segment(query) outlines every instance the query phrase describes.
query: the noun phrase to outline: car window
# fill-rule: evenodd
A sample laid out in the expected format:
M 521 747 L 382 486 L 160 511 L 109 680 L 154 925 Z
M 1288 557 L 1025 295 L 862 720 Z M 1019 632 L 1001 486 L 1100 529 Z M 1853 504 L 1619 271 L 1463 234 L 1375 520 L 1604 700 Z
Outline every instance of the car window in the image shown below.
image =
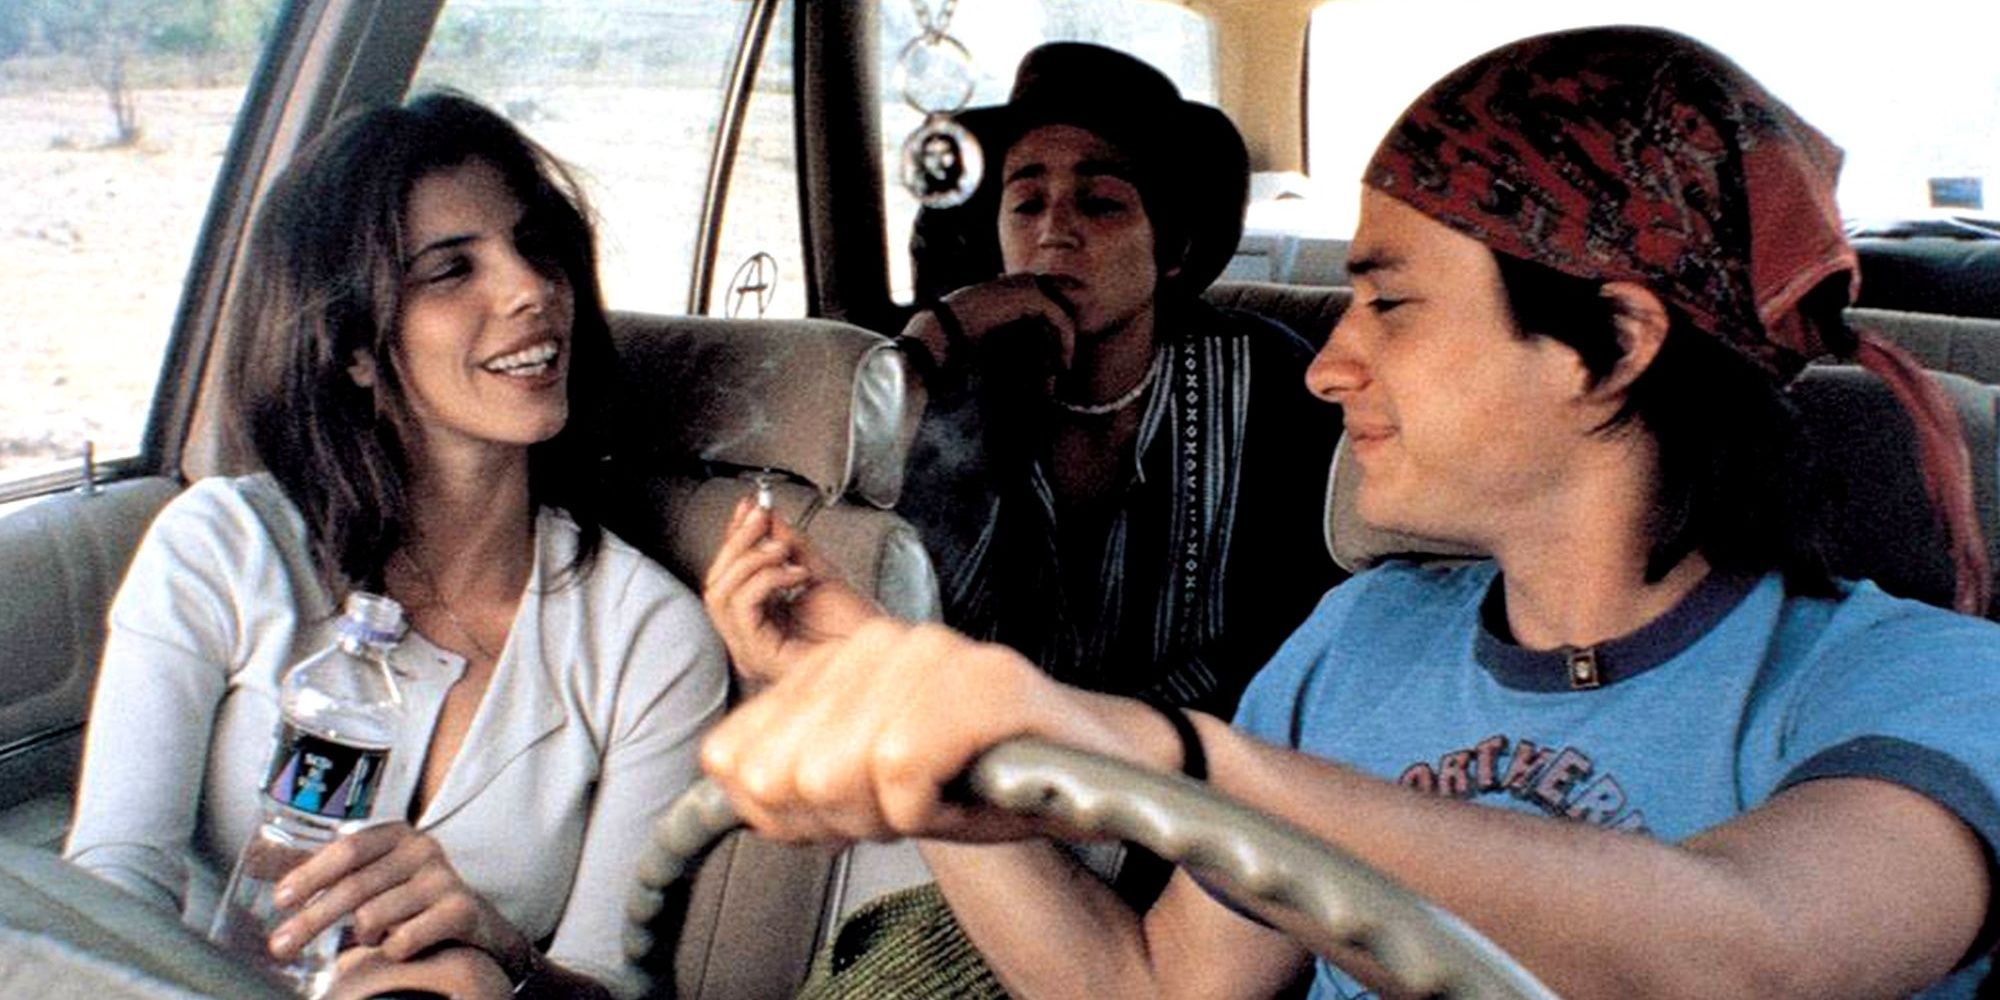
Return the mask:
M 274 23 L 280 0 L 80 4 L 62 0 L 10 0 L 0 4 L 0 178 L 8 208 L 0 230 L 0 294 L 5 296 L 7 364 L 0 367 L 0 482 L 76 462 L 88 443 L 103 462 L 137 455 L 202 218 L 263 41 Z
M 454 87 L 500 110 L 574 169 L 598 217 L 602 282 L 610 308 L 670 314 L 688 311 L 708 172 L 733 58 L 751 5 L 738 0 L 452 0 L 443 7 L 412 88 Z M 744 261 L 760 251 L 772 256 L 778 278 L 766 314 L 803 316 L 805 298 L 793 177 L 789 38 L 774 39 L 746 118 L 716 273 L 726 283 Z M 716 293 L 710 311 L 724 314 L 734 305 L 729 295 Z
M 947 31 L 971 53 L 976 83 L 970 106 L 1005 102 L 1020 58 L 1042 42 L 1061 40 L 1098 42 L 1132 53 L 1166 73 L 1189 100 L 1215 103 L 1215 53 L 1212 27 L 1202 15 L 1173 0 L 1011 0 L 956 3 Z M 899 182 L 903 141 L 924 119 L 896 90 L 896 64 L 904 48 L 923 33 L 917 5 L 908 0 L 881 0 L 878 47 L 882 90 L 880 120 L 885 188 L 885 216 L 890 243 L 891 289 L 898 301 L 910 300 L 912 281 L 907 243 L 918 205 Z M 943 5 L 934 0 L 923 7 L 933 11 Z
M 1538 32 L 1596 24 L 1634 23 L 1666 27 L 1698 38 L 1731 57 L 1844 148 L 1846 156 L 1838 197 L 1849 219 L 1921 217 L 1939 212 L 2000 216 L 2000 61 L 1991 55 L 1991 42 L 2000 31 L 2000 6 L 1985 0 L 1907 0 L 1896 4 L 1842 5 L 1809 13 L 1792 5 L 1719 0 L 1682 0 L 1669 6 L 1648 0 L 1545 0 L 1532 4 L 1492 4 L 1482 0 L 1335 0 L 1318 7 L 1311 22 L 1308 75 L 1308 156 L 1323 225 L 1337 235 L 1352 233 L 1357 179 L 1377 139 L 1424 86 L 1463 61 L 1506 41 Z
M 730 175 L 706 313 L 710 315 L 796 317 L 806 316 L 806 271 L 802 249 L 794 113 L 792 1 L 779 5 L 747 105 Z

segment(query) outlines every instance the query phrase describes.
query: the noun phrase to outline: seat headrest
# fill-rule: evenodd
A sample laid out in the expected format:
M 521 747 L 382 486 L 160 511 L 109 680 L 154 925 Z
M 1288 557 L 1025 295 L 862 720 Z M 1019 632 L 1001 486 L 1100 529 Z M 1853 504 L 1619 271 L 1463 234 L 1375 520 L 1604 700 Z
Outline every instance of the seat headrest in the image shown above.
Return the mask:
M 934 566 L 915 529 L 893 512 L 846 504 L 826 504 L 805 484 L 782 482 L 771 485 L 775 511 L 809 537 L 820 553 L 855 586 L 878 601 L 889 613 L 911 621 L 939 619 L 942 610 Z M 614 523 L 619 535 L 687 581 L 700 582 L 714 558 L 735 504 L 757 490 L 751 477 L 696 477 L 661 474 L 632 483 Z
M 1856 308 L 1851 308 L 1845 313 L 1850 326 L 1886 337 L 1911 354 L 1926 368 L 1959 374 L 1981 383 L 2000 384 L 2000 319 Z
M 1302 286 L 1259 281 L 1219 281 L 1203 293 L 1209 303 L 1218 307 L 1240 309 L 1279 321 L 1297 333 L 1316 349 L 1326 342 L 1333 328 L 1352 300 L 1352 288 L 1343 286 Z
M 695 462 L 784 471 L 812 485 L 828 501 L 847 495 L 879 507 L 892 507 L 900 496 L 904 466 L 923 403 L 921 389 L 908 376 L 902 356 L 887 338 L 851 325 L 827 320 L 742 320 L 621 313 L 612 313 L 611 326 L 625 388 L 616 429 L 620 454 L 662 458 L 667 464 Z
M 1818 365 L 1809 367 L 1788 390 L 1800 413 L 1830 495 L 1829 560 L 1836 576 L 1872 579 L 1889 592 L 1950 608 L 1955 576 L 1943 529 L 1934 516 L 1921 479 L 1911 423 L 1885 383 L 1857 366 Z M 1360 472 L 1343 445 L 1336 452 L 1327 498 L 1327 541 L 1336 563 L 1353 573 L 1393 556 L 1470 559 L 1484 554 L 1469 546 L 1373 528 L 1361 522 L 1355 507 Z M 1996 441 L 1996 417 L 2000 417 L 2000 388 L 1948 373 L 1931 372 L 1957 406 L 1972 461 L 1975 501 L 1993 566 L 2000 567 L 2000 441 Z M 1986 615 L 2000 621 L 2000 599 Z
M 1797 380 L 1789 391 L 1800 411 L 1832 496 L 1829 560 L 1837 576 L 1873 579 L 1887 591 L 1946 607 L 1951 606 L 1956 576 L 1944 528 L 1933 514 L 1918 463 L 1913 428 L 1906 413 L 1882 380 L 1855 366 L 1815 366 Z M 1975 503 L 1991 566 L 2000 567 L 2000 497 L 1996 497 L 1996 405 L 2000 405 L 2000 389 L 1954 374 L 1930 372 L 1956 407 L 1971 461 Z M 2000 617 L 2000 601 L 1988 608 L 1988 618 Z

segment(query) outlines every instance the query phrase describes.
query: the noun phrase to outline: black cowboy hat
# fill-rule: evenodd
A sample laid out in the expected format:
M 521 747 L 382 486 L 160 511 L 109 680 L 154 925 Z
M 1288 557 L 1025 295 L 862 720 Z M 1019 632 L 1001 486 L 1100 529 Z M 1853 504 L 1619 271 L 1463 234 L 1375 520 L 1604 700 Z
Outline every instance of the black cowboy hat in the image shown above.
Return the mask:
M 1219 109 L 1183 99 L 1174 83 L 1157 69 L 1123 52 L 1089 43 L 1055 42 L 1036 47 L 1021 60 L 1008 103 L 967 109 L 955 117 L 981 143 L 987 172 L 974 196 L 960 207 L 921 211 L 912 240 L 920 300 L 1001 274 L 996 225 L 1001 176 L 1007 150 L 1026 132 L 1045 125 L 1066 124 L 1088 129 L 1114 145 L 1140 168 L 1136 182 L 1162 247 L 1171 239 L 1186 239 L 1187 249 L 1172 285 L 1197 294 L 1225 269 L 1240 240 L 1248 185 L 1248 155 L 1239 131 Z

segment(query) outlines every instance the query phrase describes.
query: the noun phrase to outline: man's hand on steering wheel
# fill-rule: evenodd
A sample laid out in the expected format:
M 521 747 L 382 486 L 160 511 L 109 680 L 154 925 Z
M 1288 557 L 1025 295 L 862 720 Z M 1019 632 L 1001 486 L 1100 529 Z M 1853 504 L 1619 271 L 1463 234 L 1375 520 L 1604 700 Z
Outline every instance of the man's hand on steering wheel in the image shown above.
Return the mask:
M 847 639 L 813 652 L 809 669 L 797 669 L 724 719 L 703 743 L 703 767 L 725 790 L 744 820 L 768 836 L 786 841 L 888 839 L 913 835 L 984 841 L 1011 840 L 1047 832 L 1046 825 L 962 802 L 946 789 L 979 753 L 1014 736 L 1034 736 L 1116 757 L 1135 759 L 1135 746 L 1175 753 L 1172 732 L 1143 706 L 1120 721 L 1123 702 L 1063 687 L 1006 647 L 974 641 L 938 625 L 911 625 L 884 618 L 867 621 Z M 1138 738 L 1117 728 L 1119 722 L 1157 728 Z

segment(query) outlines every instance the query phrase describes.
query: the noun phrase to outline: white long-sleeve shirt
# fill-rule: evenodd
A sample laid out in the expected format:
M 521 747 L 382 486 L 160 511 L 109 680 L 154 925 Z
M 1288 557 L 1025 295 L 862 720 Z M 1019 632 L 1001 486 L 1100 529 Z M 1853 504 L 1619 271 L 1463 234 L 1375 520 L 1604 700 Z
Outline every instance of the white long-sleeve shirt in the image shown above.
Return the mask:
M 620 996 L 638 993 L 642 982 L 621 954 L 623 906 L 651 820 L 696 778 L 698 737 L 724 708 L 728 663 L 696 595 L 660 567 L 608 533 L 589 574 L 557 587 L 577 543 L 577 528 L 563 513 L 545 510 L 537 518 L 534 565 L 503 651 L 458 756 L 420 816 L 406 815 L 444 696 L 464 670 L 464 660 L 411 631 L 391 656 L 404 682 L 407 718 L 377 800 L 376 818 L 404 818 L 437 840 L 460 875 L 532 940 L 548 940 L 551 960 L 598 979 Z M 262 475 L 198 482 L 163 509 L 137 552 L 115 602 L 89 726 L 77 811 L 65 853 L 76 863 L 207 928 L 221 882 L 260 818 L 258 795 L 273 749 L 277 684 L 286 668 L 332 642 L 335 612 L 304 553 L 304 523 L 272 478 Z

